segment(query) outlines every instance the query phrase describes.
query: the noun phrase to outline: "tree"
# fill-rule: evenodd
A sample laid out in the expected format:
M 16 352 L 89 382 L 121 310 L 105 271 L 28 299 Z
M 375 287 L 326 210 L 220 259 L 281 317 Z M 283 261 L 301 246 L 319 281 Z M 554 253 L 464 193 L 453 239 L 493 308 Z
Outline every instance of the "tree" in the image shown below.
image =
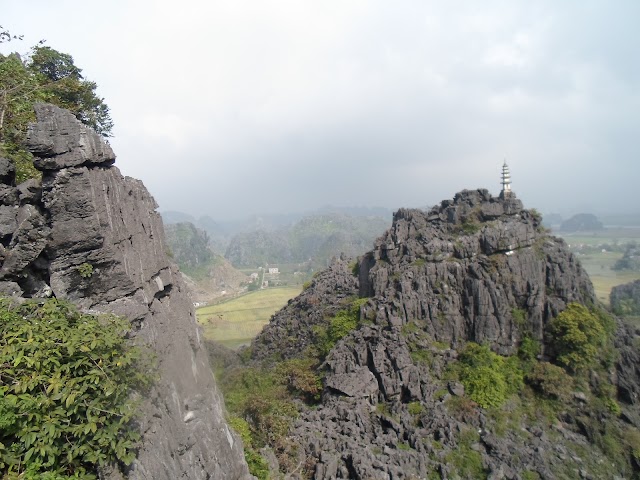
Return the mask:
M 16 35 L 12 34 L 2 26 L 0 24 L 0 43 L 4 43 L 9 42 L 13 40 L 20 40 L 24 39 L 22 35 Z
M 555 318 L 549 322 L 547 329 L 550 342 L 556 354 L 557 362 L 571 371 L 576 372 L 587 369 L 595 365 L 598 360 L 600 352 L 607 342 L 607 331 L 599 318 L 582 305 L 576 303 L 572 303 Z
M 16 180 L 19 182 L 38 175 L 32 164 L 32 157 L 23 147 L 28 124 L 34 120 L 33 103 L 45 101 L 70 110 L 83 123 L 91 127 L 98 133 L 106 137 L 110 137 L 113 124 L 108 107 L 96 93 L 97 83 L 86 80 L 81 74 L 82 70 L 75 65 L 72 57 L 45 46 L 41 43 L 31 49 L 31 53 L 23 58 L 18 54 L 0 55 L 0 154 L 13 160 L 16 165 Z M 0 43 L 21 38 L 11 35 L 0 27 Z
M 132 328 L 126 319 L 108 315 L 96 316 L 80 312 L 71 304 L 53 299 L 44 302 L 32 301 L 19 304 L 0 297 L 0 477 L 5 478 L 93 478 L 97 466 L 115 462 L 132 463 L 139 434 L 133 422 L 138 403 L 132 393 L 144 391 L 153 382 L 153 359 L 148 352 L 134 345 L 125 335 Z
M 98 133 L 106 137 L 110 137 L 113 124 L 109 114 L 109 109 L 102 98 L 98 97 L 95 91 L 97 87 L 96 83 L 84 79 L 81 74 L 82 70 L 75 65 L 72 57 L 45 46 L 36 46 L 27 64 L 28 69 L 35 75 L 43 89 L 46 100 L 70 111 L 83 123 L 91 127 Z

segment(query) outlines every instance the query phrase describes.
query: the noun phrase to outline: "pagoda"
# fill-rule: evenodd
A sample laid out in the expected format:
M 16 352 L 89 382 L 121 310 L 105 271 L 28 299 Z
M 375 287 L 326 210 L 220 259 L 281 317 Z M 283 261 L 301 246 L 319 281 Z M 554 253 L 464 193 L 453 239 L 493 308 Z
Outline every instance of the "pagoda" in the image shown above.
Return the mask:
M 502 168 L 501 181 L 502 189 L 500 193 L 500 198 L 504 199 L 509 198 L 514 198 L 515 196 L 511 189 L 511 180 L 509 168 L 505 160 Z

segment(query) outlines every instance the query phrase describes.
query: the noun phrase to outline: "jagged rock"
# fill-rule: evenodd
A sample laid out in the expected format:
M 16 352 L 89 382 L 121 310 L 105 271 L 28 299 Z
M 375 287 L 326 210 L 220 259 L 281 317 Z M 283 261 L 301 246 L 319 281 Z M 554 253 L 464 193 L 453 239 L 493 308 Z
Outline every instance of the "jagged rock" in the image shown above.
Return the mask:
M 84 165 L 100 165 L 107 166 L 113 164 L 116 158 L 111 148 L 102 137 L 78 121 L 72 113 L 50 104 L 35 104 L 37 122 L 29 127 L 27 139 L 27 148 L 35 155 L 34 165 L 41 170 L 58 170 L 68 167 Z
M 459 358 L 455 349 L 470 341 L 485 343 L 500 354 L 514 354 L 526 334 L 545 344 L 545 325 L 571 302 L 596 303 L 595 295 L 588 276 L 562 240 L 550 236 L 541 226 L 538 214 L 524 209 L 516 197 L 496 198 L 483 189 L 462 192 L 428 211 L 401 209 L 395 213 L 392 228 L 375 242 L 373 250 L 358 259 L 358 277 L 354 276 L 346 259 L 340 259 L 316 277 L 310 287 L 274 316 L 251 346 L 252 359 L 261 362 L 305 356 L 320 339 L 317 335 L 339 311 L 345 309 L 357 296 L 369 299 L 361 307 L 358 326 L 335 344 L 318 369 L 325 381 L 320 406 L 303 411 L 290 433 L 292 442 L 301 446 L 307 456 L 308 475 L 315 479 L 368 478 L 457 478 L 453 464 L 457 455 L 477 455 L 488 478 L 520 479 L 525 470 L 549 480 L 569 462 L 582 467 L 585 462 L 568 456 L 590 445 L 588 438 L 568 427 L 558 429 L 571 446 L 571 450 L 543 429 L 529 431 L 525 421 L 513 431 L 493 432 L 496 421 L 466 397 L 463 384 L 446 380 L 447 368 Z M 640 385 L 638 370 L 639 359 L 634 337 L 628 332 L 618 336 L 622 358 L 617 364 L 619 393 L 637 402 Z M 592 465 L 607 461 L 601 451 L 592 451 Z M 589 409 L 589 405 L 573 401 L 577 408 Z
M 8 185 L 13 185 L 15 181 L 15 167 L 12 161 L 4 157 L 0 157 L 0 183 Z
M 36 204 L 40 202 L 42 190 L 41 189 L 41 185 L 39 181 L 35 179 L 29 179 L 17 186 L 18 195 L 21 204 Z
M 31 264 L 36 261 L 45 248 L 47 244 L 50 229 L 44 216 L 36 206 L 27 204 L 20 207 L 15 210 L 16 222 L 16 226 L 8 247 L 5 253 L 5 257 L 0 270 L 0 278 L 4 279 L 9 278 L 16 279 L 23 276 L 23 271 Z M 4 225 L 4 221 L 0 218 L 0 225 Z
M 640 404 L 640 349 L 637 347 L 640 342 L 640 329 L 624 322 L 620 322 L 616 334 L 615 345 L 619 352 L 620 357 L 616 366 L 616 381 L 618 388 L 618 396 L 625 402 L 634 405 Z
M 16 206 L 10 205 L 0 205 L 0 239 L 12 236 L 15 231 L 17 227 L 17 210 Z
M 114 480 L 124 477 L 137 480 L 168 479 L 250 479 L 239 439 L 231 432 L 224 419 L 224 407 L 201 340 L 192 305 L 177 268 L 167 259 L 163 226 L 154 201 L 141 182 L 121 175 L 117 168 L 111 166 L 115 158 L 111 149 L 98 135 L 78 122 L 71 113 L 50 105 L 37 105 L 36 112 L 38 123 L 30 127 L 28 144 L 36 158 L 34 164 L 44 172 L 41 189 L 33 182 L 25 183 L 3 198 L 3 202 L 12 197 L 15 203 L 0 207 L 0 231 L 2 238 L 0 290 L 4 293 L 69 299 L 86 311 L 115 313 L 127 317 L 133 324 L 136 342 L 149 347 L 157 357 L 158 380 L 143 402 L 138 423 L 142 437 L 135 462 L 126 470 L 114 465 L 100 472 L 100 478 Z
M 15 187 L 8 185 L 0 183 L 0 205 L 9 206 L 13 206 L 18 203 L 18 199 L 19 191 Z

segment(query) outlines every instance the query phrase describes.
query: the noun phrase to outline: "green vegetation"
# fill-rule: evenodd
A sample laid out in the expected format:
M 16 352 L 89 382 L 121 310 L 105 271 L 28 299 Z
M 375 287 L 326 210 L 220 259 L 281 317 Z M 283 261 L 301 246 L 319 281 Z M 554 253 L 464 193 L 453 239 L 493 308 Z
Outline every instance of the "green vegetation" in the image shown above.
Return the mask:
M 412 402 L 407 405 L 408 411 L 411 415 L 417 416 L 422 414 L 423 412 L 423 408 L 420 402 L 414 401 L 416 402 Z
M 300 294 L 301 290 L 299 286 L 258 290 L 219 304 L 200 308 L 196 310 L 198 322 L 202 325 L 205 337 L 221 343 L 230 348 L 235 348 L 249 343 L 261 330 L 273 314 L 286 305 L 290 299 Z
M 269 477 L 269 467 L 267 462 L 255 449 L 251 432 L 248 422 L 239 417 L 231 416 L 227 420 L 230 427 L 233 428 L 235 432 L 239 434 L 243 442 L 245 459 L 249 468 L 250 473 L 260 480 L 267 480 Z
M 446 455 L 445 462 L 454 467 L 456 472 L 461 478 L 468 479 L 487 479 L 487 472 L 484 468 L 482 462 L 482 457 L 479 452 L 475 451 L 472 447 L 474 443 L 478 442 L 479 438 L 478 434 L 474 430 L 470 429 L 465 431 L 461 432 L 458 443 L 457 449 Z
M 527 317 L 527 312 L 524 310 L 519 308 L 515 308 L 513 309 L 512 310 L 512 316 L 515 324 L 520 330 L 525 329 L 526 325 Z
M 132 346 L 125 336 L 130 327 L 126 320 L 113 316 L 94 316 L 80 313 L 70 304 L 55 300 L 49 300 L 41 304 L 34 302 L 14 305 L 7 299 L 0 299 L 1 337 L 0 342 L 0 471 L 4 478 L 40 478 L 47 473 L 56 479 L 69 478 L 96 478 L 94 474 L 98 465 L 117 461 L 129 464 L 134 458 L 134 449 L 139 436 L 131 424 L 136 410 L 136 402 L 131 395 L 133 390 L 147 387 L 151 381 L 150 364 L 143 361 L 150 357 L 138 347 Z
M 472 235 L 480 231 L 483 225 L 477 220 L 467 219 L 461 224 L 455 227 L 456 233 L 464 235 Z
M 640 279 L 640 271 L 630 269 L 615 270 L 616 264 L 623 259 L 626 251 L 640 241 L 640 229 L 628 228 L 607 228 L 606 230 L 591 232 L 583 232 L 579 234 L 566 234 L 559 232 L 569 245 L 571 251 L 575 253 L 592 280 L 597 298 L 607 306 L 609 302 L 609 294 L 614 286 Z
M 279 363 L 275 368 L 245 367 L 226 372 L 221 382 L 227 408 L 231 416 L 230 424 L 242 437 L 247 448 L 245 454 L 251 473 L 259 478 L 267 478 L 268 471 L 266 463 L 255 450 L 267 445 L 274 449 L 280 463 L 284 468 L 288 465 L 295 450 L 295 446 L 290 445 L 286 437 L 292 422 L 298 415 L 297 399 L 307 403 L 314 403 L 318 401 L 322 386 L 321 380 L 315 372 L 317 365 L 313 359 L 293 359 Z
M 81 277 L 86 278 L 90 278 L 93 274 L 93 266 L 90 264 L 85 262 L 77 267 L 76 268 Z
M 358 277 L 359 276 L 360 268 L 360 264 L 358 260 L 356 259 L 349 264 L 349 269 L 354 277 Z
M 167 243 L 172 253 L 172 257 L 180 267 L 181 271 L 196 281 L 206 278 L 211 268 L 222 263 L 222 258 L 214 254 L 209 247 L 209 238 L 206 232 L 198 229 L 192 224 L 187 222 L 165 225 L 165 231 Z
M 466 394 L 479 405 L 484 408 L 501 406 L 509 396 L 516 393 L 522 388 L 524 375 L 517 357 L 503 357 L 491 351 L 488 346 L 469 343 L 460 354 L 459 361 L 453 365 L 454 373 L 464 385 Z
M 534 365 L 526 377 L 527 383 L 533 387 L 537 392 L 545 397 L 564 401 L 568 399 L 571 390 L 573 386 L 573 378 L 567 374 L 563 368 L 557 366 L 547 362 L 541 362 Z
M 346 336 L 350 332 L 356 328 L 358 324 L 360 315 L 360 307 L 367 302 L 368 298 L 361 298 L 353 301 L 348 309 L 337 312 L 335 316 L 329 320 L 328 325 L 324 326 L 317 326 L 314 331 L 317 338 L 317 345 L 320 356 L 325 357 L 339 340 Z
M 81 74 L 82 70 L 75 65 L 71 56 L 40 44 L 32 48 L 29 54 L 22 58 L 16 53 L 6 56 L 0 54 L 0 154 L 14 161 L 16 168 L 16 178 L 18 183 L 30 178 L 36 178 L 40 175 L 33 167 L 31 154 L 23 146 L 28 124 L 35 120 L 33 105 L 37 102 L 48 102 L 70 110 L 79 120 L 104 136 L 109 137 L 113 124 L 109 114 L 109 109 L 102 98 L 96 95 L 97 84 L 85 79 Z
M 594 367 L 600 356 L 602 349 L 606 346 L 607 338 L 605 327 L 599 317 L 592 313 L 584 306 L 573 302 L 562 312 L 548 324 L 547 329 L 550 343 L 556 353 L 556 360 L 562 365 L 572 372 L 579 372 Z

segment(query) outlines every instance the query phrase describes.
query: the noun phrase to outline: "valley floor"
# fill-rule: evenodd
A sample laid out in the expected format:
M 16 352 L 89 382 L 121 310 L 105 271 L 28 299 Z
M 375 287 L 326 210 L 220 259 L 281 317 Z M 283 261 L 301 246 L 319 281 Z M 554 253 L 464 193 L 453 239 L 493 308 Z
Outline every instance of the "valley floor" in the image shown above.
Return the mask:
M 248 345 L 255 336 L 261 331 L 263 326 L 268 323 L 272 315 L 286 305 L 289 300 L 297 296 L 302 290 L 302 286 L 291 286 L 293 287 L 271 288 L 258 290 L 215 305 L 203 307 L 196 310 L 198 322 L 202 325 L 205 337 L 218 342 L 230 348 L 235 349 L 243 345 Z

